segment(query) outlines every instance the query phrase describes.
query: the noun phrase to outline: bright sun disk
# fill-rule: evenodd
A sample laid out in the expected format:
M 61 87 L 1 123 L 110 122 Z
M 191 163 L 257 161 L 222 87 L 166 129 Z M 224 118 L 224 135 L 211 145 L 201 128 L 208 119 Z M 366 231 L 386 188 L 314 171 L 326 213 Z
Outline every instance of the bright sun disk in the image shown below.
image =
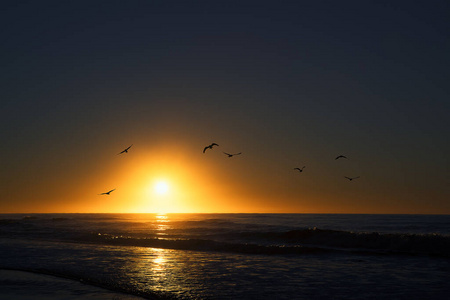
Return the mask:
M 167 182 L 161 181 L 157 181 L 154 186 L 154 191 L 155 189 L 156 194 L 160 195 L 164 195 L 168 193 L 169 189 L 169 184 L 168 186 Z

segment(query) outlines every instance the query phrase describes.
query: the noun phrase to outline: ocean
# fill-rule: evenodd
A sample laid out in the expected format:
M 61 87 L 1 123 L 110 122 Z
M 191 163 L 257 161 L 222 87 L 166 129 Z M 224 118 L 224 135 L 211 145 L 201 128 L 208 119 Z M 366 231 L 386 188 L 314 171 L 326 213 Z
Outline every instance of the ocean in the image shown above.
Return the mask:
M 275 214 L 0 214 L 0 269 L 26 271 L 73 279 L 83 283 L 150 299 L 449 299 L 450 291 L 450 215 Z

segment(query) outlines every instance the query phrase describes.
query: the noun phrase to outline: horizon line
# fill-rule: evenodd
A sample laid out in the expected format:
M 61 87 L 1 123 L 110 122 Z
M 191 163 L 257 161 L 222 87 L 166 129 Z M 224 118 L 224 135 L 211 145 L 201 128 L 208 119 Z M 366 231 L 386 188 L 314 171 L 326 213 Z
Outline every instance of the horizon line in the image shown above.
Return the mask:
M 155 214 L 159 215 L 176 214 L 312 214 L 335 215 L 450 215 L 450 213 L 337 213 L 333 212 L 323 213 L 301 212 L 277 212 L 273 213 L 263 212 L 164 212 L 166 213 L 158 212 L 1 212 L 0 215 L 23 214 L 86 214 Z

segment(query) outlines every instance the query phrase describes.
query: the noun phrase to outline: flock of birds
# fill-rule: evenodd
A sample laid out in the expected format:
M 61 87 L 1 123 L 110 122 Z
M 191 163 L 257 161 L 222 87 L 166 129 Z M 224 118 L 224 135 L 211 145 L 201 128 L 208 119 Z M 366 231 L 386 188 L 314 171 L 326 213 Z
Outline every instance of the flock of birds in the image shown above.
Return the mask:
M 209 149 L 213 150 L 213 147 L 218 146 L 220 146 L 216 143 L 211 143 L 211 144 L 204 147 L 203 152 L 204 153 Z M 241 152 L 237 153 L 232 153 L 222 152 L 230 158 L 237 155 L 241 155 L 242 153 Z M 133 146 L 133 144 L 131 145 L 120 152 L 117 155 L 128 153 L 129 149 Z M 354 177 L 343 176 L 350 181 L 360 178 L 360 176 Z M 117 189 L 113 189 L 106 192 L 99 194 L 100 195 L 110 195 L 112 191 L 113 192 Z M 345 155 L 340 155 L 335 158 L 335 160 L 342 159 L 348 159 Z M 305 166 L 302 167 L 296 167 L 293 169 L 302 172 L 305 167 Z
M 351 177 L 345 176 L 343 177 L 347 179 L 350 181 L 352 181 L 352 180 L 360 178 L 360 176 L 355 177 Z M 299 172 L 303 172 L 303 170 L 305 167 L 304 165 L 302 168 L 296 167 L 295 166 L 294 170 L 298 170 Z M 337 160 L 341 158 L 347 159 L 347 157 L 343 155 L 340 155 L 336 157 L 335 160 Z

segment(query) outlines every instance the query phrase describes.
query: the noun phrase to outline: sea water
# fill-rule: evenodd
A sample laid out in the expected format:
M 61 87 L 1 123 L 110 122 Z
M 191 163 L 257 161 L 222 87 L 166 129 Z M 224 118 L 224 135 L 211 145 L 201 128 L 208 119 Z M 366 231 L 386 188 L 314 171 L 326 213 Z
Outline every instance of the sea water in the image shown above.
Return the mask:
M 450 215 L 354 215 L 332 214 L 30 214 L 0 214 L 0 269 L 24 270 L 75 279 L 81 282 L 148 298 L 201 299 L 449 299 L 450 289 Z

